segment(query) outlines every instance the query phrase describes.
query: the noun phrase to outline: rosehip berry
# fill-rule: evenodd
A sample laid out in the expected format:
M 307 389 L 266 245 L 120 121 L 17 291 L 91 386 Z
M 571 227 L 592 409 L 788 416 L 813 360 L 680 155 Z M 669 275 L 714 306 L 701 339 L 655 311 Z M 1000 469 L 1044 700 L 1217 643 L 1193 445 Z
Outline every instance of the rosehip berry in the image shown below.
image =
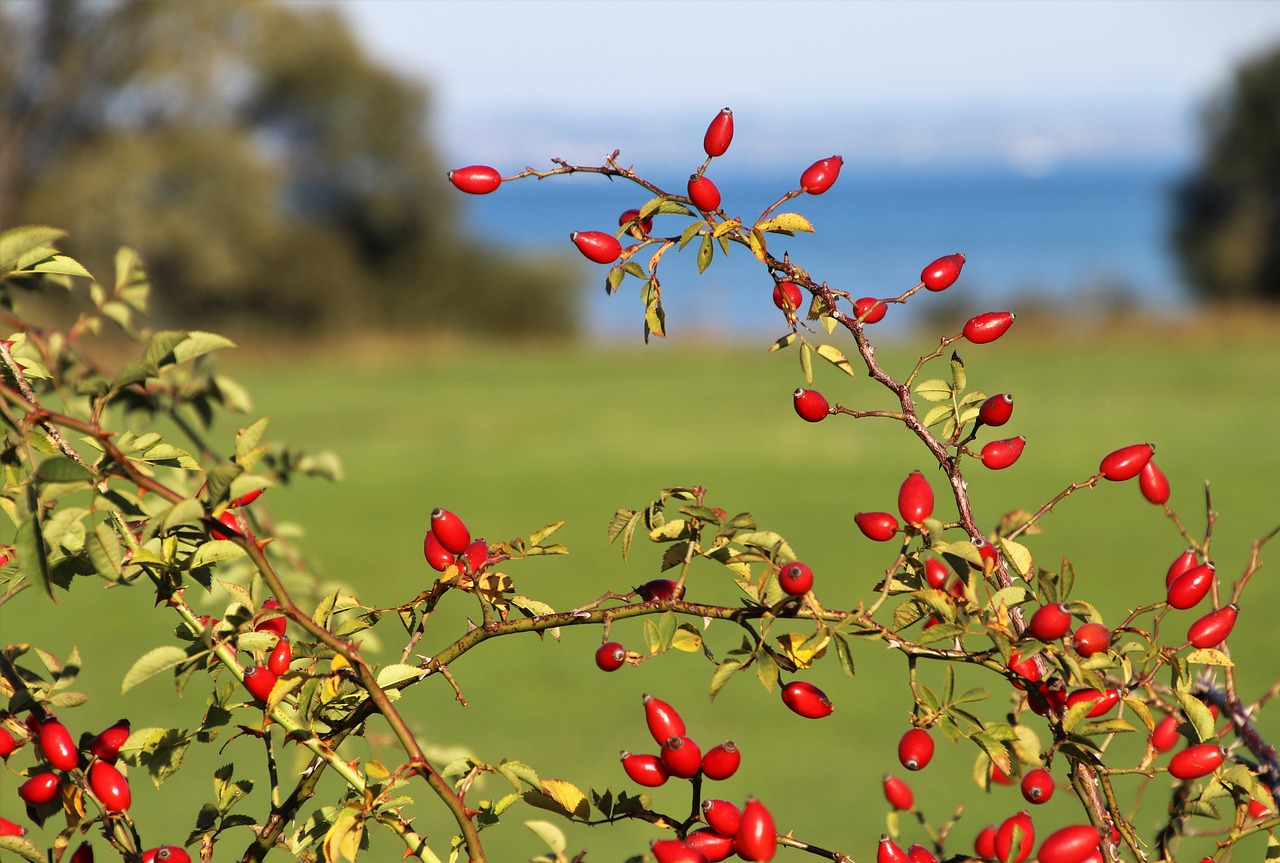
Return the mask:
M 707 863 L 705 855 L 684 841 L 676 839 L 660 839 L 651 841 L 650 846 L 652 854 L 657 863 Z
M 606 264 L 612 264 L 621 256 L 621 245 L 617 238 L 608 233 L 597 231 L 580 231 L 571 233 L 570 239 L 584 256 L 595 263 Z
M 1033 712 L 1044 717 L 1050 712 L 1059 713 L 1065 708 L 1067 693 L 1062 680 L 1058 678 L 1051 678 L 1028 692 L 1028 703 Z
M 920 281 L 928 290 L 936 292 L 944 290 L 954 284 L 957 279 L 966 260 L 965 256 L 960 253 L 956 253 L 938 258 L 926 266 L 921 272 Z
M 866 537 L 875 541 L 890 541 L 898 530 L 898 520 L 888 512 L 861 512 L 855 514 L 854 520 L 861 531 Z
M 1034 637 L 1043 642 L 1054 642 L 1064 637 L 1071 629 L 1073 621 L 1070 608 L 1067 604 L 1059 602 L 1043 606 L 1032 615 L 1028 625 L 1028 629 Z
M 465 563 L 470 574 L 477 574 L 481 572 L 488 561 L 489 549 L 487 542 L 483 539 L 476 539 L 469 544 L 462 554 L 458 556 L 458 560 Z
M 1181 780 L 1192 780 L 1212 773 L 1224 762 L 1225 750 L 1216 743 L 1207 742 L 1190 746 L 1174 755 L 1171 759 L 1168 768 L 1171 775 Z
M 1211 561 L 1192 568 L 1174 580 L 1168 589 L 1167 598 L 1169 605 L 1177 609 L 1184 610 L 1192 608 L 1205 598 L 1214 583 L 1215 567 Z
M 112 813 L 122 812 L 131 806 L 131 793 L 126 779 L 114 765 L 96 759 L 89 768 L 88 773 L 89 787 L 100 802 L 105 812 Z
M 1039 863 L 1083 863 L 1098 849 L 1101 836 L 1092 825 L 1082 824 L 1062 828 L 1052 834 L 1041 843 L 1038 856 Z
M 1125 481 L 1138 475 L 1150 460 L 1154 451 L 1154 445 L 1147 443 L 1127 446 L 1112 452 L 1103 458 L 1100 464 L 1099 471 L 1105 479 L 1113 481 Z
M 792 596 L 804 596 L 812 587 L 814 579 L 811 568 L 802 562 L 796 561 L 782 567 L 778 575 L 778 582 L 784 592 Z
M 996 858 L 1004 863 L 1021 863 L 1029 856 L 1034 845 L 1034 828 L 1031 817 L 1028 812 L 1022 811 L 1005 820 L 996 830 L 995 843 Z
M 886 834 L 882 834 L 879 841 L 877 851 L 877 863 L 907 863 L 908 859 L 904 850 L 899 846 Z
M 1023 680 L 1031 682 L 1038 682 L 1042 675 L 1040 667 L 1034 656 L 1023 658 L 1019 651 L 1015 650 L 1011 652 L 1008 668 Z M 1019 689 L 1024 689 L 1023 683 L 1016 679 L 1012 684 Z
M 191 858 L 182 847 L 170 845 L 165 845 L 145 851 L 142 856 L 142 863 L 191 863 Z
M 621 755 L 621 761 L 625 771 L 630 779 L 640 785 L 648 787 L 657 787 L 663 785 L 669 777 L 668 772 L 661 759 L 657 755 L 643 754 L 632 755 L 624 750 Z
M 862 297 L 853 302 L 853 310 L 856 318 L 864 324 L 876 324 L 885 318 L 889 306 L 882 300 L 871 297 Z
M 1181 575 L 1185 573 L 1195 566 L 1197 562 L 1197 557 L 1194 549 L 1188 547 L 1170 566 L 1166 575 L 1166 589 Z
M 251 504 L 259 498 L 265 490 L 264 488 L 259 488 L 246 493 L 237 497 L 230 501 L 229 507 L 245 507 Z
M 994 859 L 996 855 L 995 848 L 995 842 L 996 830 L 993 825 L 988 825 L 979 831 L 974 841 L 974 849 L 977 856 L 984 859 L 989 860 Z
M 703 819 L 712 829 L 724 835 L 733 836 L 738 831 L 741 819 L 741 812 L 737 806 L 726 800 L 714 799 L 707 799 L 702 804 Z
M 489 194 L 498 188 L 502 181 L 500 173 L 492 167 L 481 165 L 474 165 L 452 170 L 447 175 L 450 182 L 461 191 L 471 194 Z
M 1151 459 L 1142 469 L 1139 474 L 1139 484 L 1141 492 L 1147 501 L 1156 505 L 1161 505 L 1167 502 L 1170 496 L 1170 486 L 1167 478 L 1157 465 Z
M 890 774 L 885 774 L 882 781 L 885 798 L 894 809 L 905 811 L 911 811 L 914 805 L 914 794 L 909 785 L 903 780 Z
M 464 522 L 452 512 L 442 508 L 435 508 L 430 515 L 430 530 L 436 537 L 443 548 L 456 555 L 464 552 L 471 541 L 470 533 Z
M 640 213 L 639 209 L 633 208 L 627 210 L 620 214 L 618 222 L 620 227 L 627 225 L 631 223 L 630 233 L 638 238 L 642 238 L 650 234 L 653 226 L 653 222 L 652 218 L 639 219 Z
M 1178 716 L 1170 714 L 1162 718 L 1155 726 L 1149 738 L 1152 748 L 1159 752 L 1166 752 L 1171 750 L 1177 745 L 1181 738 L 1178 729 L 1180 721 Z
M 918 844 L 913 844 L 906 850 L 908 863 L 938 863 L 936 856 L 922 845 Z
M 1111 633 L 1105 626 L 1099 623 L 1087 623 L 1079 627 L 1074 634 L 1072 646 L 1078 655 L 1087 658 L 1109 649 Z
M 283 675 L 288 671 L 292 661 L 291 643 L 287 636 L 281 636 L 269 656 L 266 667 L 270 672 L 278 677 Z
M 1190 625 L 1186 636 L 1193 646 L 1200 649 L 1216 647 L 1229 636 L 1237 620 L 1238 608 L 1235 604 L 1230 604 L 1205 615 Z
M 803 717 L 813 719 L 822 718 L 831 714 L 833 710 L 832 703 L 823 691 L 807 681 L 797 680 L 789 683 L 781 689 L 781 697 L 785 705 L 795 713 Z
M 1018 460 L 1023 451 L 1026 441 L 1025 436 L 1019 436 L 1014 438 L 992 441 L 984 445 L 980 453 L 981 459 L 985 467 L 995 470 L 1003 469 L 1011 466 Z
M 655 741 L 661 744 L 673 737 L 683 736 L 686 730 L 684 722 L 675 709 L 665 702 L 649 694 L 643 694 L 642 701 L 645 709 L 646 723 Z
M 26 827 L 0 817 L 0 837 L 7 836 L 23 836 L 28 832 Z
M 1250 799 L 1248 803 L 1248 809 L 1250 817 L 1254 819 L 1262 819 L 1272 812 L 1272 808 L 1266 804 L 1255 799 Z
M 0 725 L 0 758 L 7 758 L 16 748 L 16 741 L 8 729 Z
M 803 300 L 803 290 L 793 282 L 782 281 L 775 283 L 772 296 L 774 304 L 785 312 L 796 312 L 800 307 Z
M 595 654 L 595 664 L 603 671 L 610 672 L 618 670 L 625 663 L 627 652 L 624 646 L 616 642 L 606 642 L 599 647 Z
M 933 514 L 934 502 L 934 494 L 930 485 L 921 472 L 917 470 L 908 475 L 900 487 L 898 495 L 898 504 L 899 512 L 904 522 L 918 527 Z
M 260 618 L 254 627 L 254 631 L 271 633 L 283 638 L 287 625 L 287 619 L 279 613 L 271 613 L 280 607 L 279 601 L 272 597 L 264 601 L 261 609 Z
M 901 764 L 907 769 L 913 771 L 920 770 L 927 766 L 933 757 L 935 745 L 933 739 L 926 730 L 919 728 L 910 728 L 900 739 L 898 746 L 898 757 Z
M 33 806 L 40 806 L 52 802 L 58 795 L 61 781 L 58 773 L 46 772 L 32 776 L 19 786 L 17 792 L 20 798 L 26 803 Z
M 126 741 L 130 733 L 130 723 L 128 719 L 122 718 L 96 736 L 91 743 L 88 750 L 89 754 L 104 761 L 114 764 L 118 757 L 119 751 Z
M 719 863 L 729 857 L 733 852 L 733 835 L 723 833 L 708 827 L 693 831 L 686 836 L 686 842 L 702 854 L 709 863 Z
M 776 853 L 777 843 L 777 835 L 774 821 L 768 810 L 754 797 L 749 797 L 742 810 L 740 825 L 734 839 L 734 846 L 737 853 L 743 860 L 759 863 L 768 863 Z
M 734 131 L 734 124 L 732 111 L 726 106 L 713 119 L 709 125 L 704 136 L 704 151 L 711 157 L 717 157 L 723 155 L 727 150 L 732 140 Z
M 216 522 L 222 525 L 222 529 L 215 527 L 210 529 L 210 537 L 215 540 L 221 540 L 225 541 L 248 534 L 239 516 L 229 509 L 224 511 L 217 517 Z
M 456 562 L 456 558 L 454 554 L 445 549 L 434 532 L 429 529 L 424 538 L 423 550 L 425 559 L 431 568 L 443 573 L 448 567 Z
M 803 172 L 800 181 L 801 187 L 805 192 L 815 195 L 822 194 L 831 188 L 837 179 L 844 160 L 838 154 L 828 158 L 817 161 Z
M 1055 783 L 1049 771 L 1043 768 L 1036 768 L 1026 773 L 1021 782 L 1021 791 L 1024 798 L 1030 803 L 1038 805 L 1048 802 L 1052 797 L 1055 790 Z
M 818 391 L 801 388 L 797 388 L 793 394 L 793 400 L 796 413 L 803 419 L 809 422 L 818 422 L 827 417 L 829 413 L 829 405 L 825 397 Z
M 950 576 L 951 570 L 939 559 L 930 557 L 925 560 L 925 578 L 930 587 L 937 589 L 942 589 Z
M 87 842 L 82 842 L 70 857 L 68 863 L 93 863 L 94 857 L 92 846 Z
M 1007 392 L 988 397 L 979 408 L 979 420 L 986 425 L 994 427 L 1004 425 L 1011 417 L 1013 406 L 1013 396 Z
M 43 723 L 38 738 L 40 749 L 50 765 L 59 770 L 66 771 L 74 770 L 79 760 L 79 753 L 70 733 L 63 723 L 55 719 Z
M 999 561 L 999 553 L 994 544 L 982 538 L 971 538 L 970 542 L 978 551 L 983 564 L 984 570 L 987 560 L 997 565 Z
M 682 735 L 669 738 L 661 747 L 660 757 L 669 774 L 682 779 L 690 779 L 697 774 L 701 766 L 702 753 L 695 741 L 688 737 Z
M 255 698 L 262 702 L 266 703 L 278 677 L 267 668 L 249 664 L 244 670 L 244 685 Z
M 659 601 L 671 599 L 678 601 L 684 597 L 684 590 L 675 580 L 662 578 L 664 579 L 654 579 L 639 586 L 634 589 L 638 596 L 644 601 Z
M 966 322 L 962 330 L 963 336 L 973 344 L 984 344 L 994 341 L 1004 334 L 1014 322 L 1015 316 L 1012 312 L 1003 311 L 982 313 L 971 318 Z
M 712 748 L 703 754 L 701 768 L 704 777 L 711 780 L 720 781 L 731 777 L 739 768 L 741 761 L 741 752 L 732 741 L 727 741 Z
M 713 212 L 719 208 L 721 203 L 721 193 L 713 182 L 704 175 L 694 174 L 689 177 L 687 188 L 689 199 L 698 210 L 705 212 Z
M 1119 691 L 1115 689 L 1107 689 L 1104 693 L 1091 689 L 1079 689 L 1070 693 L 1067 698 L 1066 704 L 1068 708 L 1084 703 L 1093 705 L 1086 713 L 1087 718 L 1096 718 L 1104 715 L 1116 706 L 1120 699 Z

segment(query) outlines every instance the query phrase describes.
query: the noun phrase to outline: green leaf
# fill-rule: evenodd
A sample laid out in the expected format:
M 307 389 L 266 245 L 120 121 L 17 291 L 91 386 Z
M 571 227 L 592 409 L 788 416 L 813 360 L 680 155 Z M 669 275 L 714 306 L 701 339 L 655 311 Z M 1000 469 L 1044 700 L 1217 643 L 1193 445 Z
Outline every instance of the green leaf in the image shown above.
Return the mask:
M 1000 549 L 1019 575 L 1025 577 L 1031 572 L 1033 561 L 1030 550 L 1025 546 L 1012 540 L 1000 538 L 996 541 Z
M 697 265 L 699 273 L 703 273 L 709 267 L 712 262 L 714 250 L 713 238 L 709 232 L 703 236 L 697 255 Z
M 47 549 L 37 515 L 29 509 L 29 513 L 18 526 L 15 538 L 19 569 L 23 576 L 53 598 L 47 555 Z M 26 498 L 34 497 L 34 488 L 28 486 Z
M 1214 722 L 1213 717 L 1206 705 L 1198 698 L 1186 692 L 1175 690 L 1174 694 L 1196 733 L 1198 740 L 1195 742 L 1203 742 L 1212 739 L 1214 735 Z
M 756 228 L 763 232 L 793 232 L 797 231 L 813 233 L 814 229 L 810 221 L 802 215 L 795 213 L 781 213 L 756 224 Z
M 954 417 L 954 407 L 951 403 L 936 404 L 927 412 L 922 420 L 923 424 L 927 427 L 931 427 L 946 419 L 950 419 Z
M 716 671 L 713 675 L 709 690 L 709 696 L 713 701 L 716 696 L 742 667 L 742 661 L 730 657 L 719 664 Z
M 802 372 L 807 383 L 812 385 L 813 381 L 812 362 L 812 350 L 807 342 L 802 342 L 799 352 L 800 361 Z
M 55 241 L 66 236 L 66 231 L 48 226 L 19 226 L 0 232 L 0 275 L 12 269 L 15 263 L 35 250 L 48 246 Z
M 137 660 L 125 675 L 121 687 L 121 695 L 125 694 L 131 689 L 153 676 L 171 670 L 189 659 L 184 649 L 172 645 L 167 645 L 152 649 Z
M 237 558 L 246 555 L 245 550 L 235 543 L 229 540 L 211 540 L 200 545 L 191 557 L 189 566 L 193 569 L 205 566 L 225 560 Z
M 36 473 L 36 479 L 41 483 L 54 482 L 74 482 L 93 479 L 94 473 L 86 467 L 69 458 L 62 456 L 57 456 L 43 460 L 38 467 Z
M 171 364 L 176 361 L 172 351 L 188 336 L 185 332 L 177 331 L 160 331 L 153 334 L 146 347 L 144 353 L 143 363 L 157 368 Z
M 52 274 L 92 278 L 92 274 L 77 261 L 67 256 L 58 254 L 53 255 L 30 267 L 31 272 L 46 274 Z
M 682 233 L 677 249 L 682 249 L 696 236 L 706 227 L 704 222 L 695 221 L 686 227 Z
M 531 820 L 523 823 L 544 842 L 557 858 L 561 856 L 567 847 L 566 840 L 562 831 L 552 823 L 541 820 Z
M 950 384 L 940 379 L 928 379 L 917 384 L 914 389 L 915 393 L 925 400 L 935 402 L 952 399 L 953 390 Z
M 378 671 L 376 682 L 380 687 L 387 688 L 404 681 L 420 679 L 424 675 L 424 670 L 415 666 L 397 663 L 385 666 Z
M 953 352 L 950 363 L 952 374 L 953 388 L 953 392 L 961 392 L 967 387 L 967 377 L 964 365 L 957 353 Z
M 174 345 L 172 352 L 177 362 L 183 362 L 199 357 L 216 350 L 235 346 L 234 342 L 218 334 L 197 330 L 193 330 L 186 333 L 186 338 Z
M 817 353 L 837 368 L 851 377 L 857 377 L 857 373 L 842 351 L 830 344 L 822 344 L 817 349 Z

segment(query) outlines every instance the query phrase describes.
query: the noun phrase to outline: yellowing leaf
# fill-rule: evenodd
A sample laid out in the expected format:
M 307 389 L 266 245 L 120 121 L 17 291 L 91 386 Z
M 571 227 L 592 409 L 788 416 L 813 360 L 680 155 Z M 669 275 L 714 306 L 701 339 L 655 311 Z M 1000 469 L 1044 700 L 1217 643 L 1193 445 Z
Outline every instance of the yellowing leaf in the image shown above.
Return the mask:
M 758 223 L 755 227 L 764 232 L 792 232 L 796 231 L 807 232 L 815 232 L 811 222 L 805 217 L 796 213 L 782 213 Z
M 1191 663 L 1209 665 L 1229 667 L 1234 667 L 1233 661 L 1224 653 L 1215 649 L 1198 649 L 1191 652 L 1187 657 L 1187 661 Z
M 580 818 L 586 818 L 589 814 L 589 803 L 584 793 L 573 784 L 564 780 L 556 779 L 544 779 L 540 784 L 541 791 L 558 804 L 566 811 Z
M 829 344 L 825 344 L 817 347 L 817 353 L 822 357 L 842 371 L 852 377 L 857 377 L 857 374 L 843 352 L 834 346 Z
M 821 657 L 824 653 L 828 638 L 820 639 L 816 645 L 806 646 L 807 637 L 799 633 L 791 632 L 778 637 L 778 641 L 784 654 L 795 663 L 798 668 L 810 668 L 814 660 Z
M 687 625 L 683 625 L 676 630 L 671 641 L 671 646 L 684 652 L 696 653 L 702 650 L 702 636 Z

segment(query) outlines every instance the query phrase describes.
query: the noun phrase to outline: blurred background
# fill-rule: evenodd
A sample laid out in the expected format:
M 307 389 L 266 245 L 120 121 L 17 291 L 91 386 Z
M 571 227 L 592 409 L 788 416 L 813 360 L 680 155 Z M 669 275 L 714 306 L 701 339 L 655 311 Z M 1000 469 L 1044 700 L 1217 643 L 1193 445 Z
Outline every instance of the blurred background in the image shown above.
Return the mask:
M 571 557 L 512 566 L 519 590 L 562 609 L 656 576 L 658 554 L 637 544 L 627 564 L 603 539 L 614 508 L 642 506 L 666 485 L 707 484 L 709 505 L 753 512 L 816 568 L 824 601 L 856 604 L 890 561 L 851 527 L 853 511 L 892 508 L 892 492 L 922 456 L 889 424 L 798 423 L 789 394 L 803 380 L 792 356 L 762 350 L 786 329 L 765 274 L 737 250 L 700 277 L 688 253 L 663 261 L 669 339 L 641 351 L 641 304 L 632 283 L 606 298 L 603 268 L 586 263 L 567 241 L 571 230 L 607 230 L 646 194 L 590 175 L 514 182 L 485 197 L 462 196 L 445 181 L 448 168 L 486 162 L 508 175 L 554 158 L 599 165 L 606 153 L 676 193 L 702 160 L 701 135 L 722 106 L 735 110 L 735 143 L 709 170 L 731 213 L 751 220 L 819 157 L 844 155 L 842 178 L 829 193 L 792 202 L 818 232 L 770 244 L 842 291 L 888 297 L 913 286 L 926 262 L 958 250 L 969 257 L 958 285 L 889 312 L 881 360 L 899 373 L 974 312 L 1012 307 L 1020 321 L 997 346 L 965 351 L 972 386 L 1017 395 L 1012 431 L 1030 440 L 1018 469 L 975 478 L 974 503 L 985 526 L 1013 507 L 1036 508 L 1120 445 L 1152 439 L 1188 530 L 1201 534 L 1211 479 L 1215 557 L 1226 581 L 1246 565 L 1249 542 L 1280 522 L 1273 398 L 1280 271 L 1280 5 L 1254 2 L 1111 3 L 299 2 L 251 0 L 0 2 L 0 227 L 40 221 L 69 229 L 65 246 L 105 279 L 116 245 L 136 245 L 152 268 L 155 325 L 215 329 L 241 342 L 222 362 L 272 420 L 271 437 L 341 456 L 347 480 L 274 489 L 262 501 L 315 558 L 317 572 L 375 604 L 399 603 L 429 583 L 418 545 L 432 507 L 447 505 L 488 538 L 513 537 L 560 518 Z M 466 743 L 483 759 L 516 758 L 587 787 L 625 787 L 613 753 L 646 746 L 639 693 L 654 692 L 680 707 L 706 747 L 732 737 L 746 752 L 741 780 L 716 791 L 736 800 L 757 792 L 788 830 L 867 860 L 885 823 L 878 785 L 912 705 L 897 656 L 863 649 L 851 682 L 828 661 L 812 675 L 837 701 L 832 719 L 804 724 L 744 678 L 708 704 L 709 664 L 681 654 L 602 676 L 590 661 L 600 633 L 568 630 L 562 643 L 502 640 L 455 667 L 471 707 L 428 685 L 404 699 L 421 735 L 439 750 Z M 1063 501 L 1031 544 L 1041 566 L 1074 562 L 1080 590 L 1110 621 L 1154 598 L 1185 539 L 1133 489 L 1108 485 Z M 79 646 L 90 703 L 65 717 L 78 733 L 119 719 L 118 675 L 173 627 L 162 608 L 140 616 L 136 597 L 83 584 L 55 608 L 32 590 L 0 607 L 5 642 L 33 641 L 61 656 Z M 214 766 L 234 759 L 252 773 L 261 749 L 240 740 L 221 752 L 191 749 L 191 766 L 157 794 L 134 791 L 139 826 L 157 842 L 181 841 Z M 931 820 L 945 820 L 974 763 L 972 746 L 942 747 L 931 778 L 912 781 Z M 1275 638 L 1246 607 L 1233 646 L 1246 699 L 1273 683 Z M 191 722 L 192 704 L 155 679 L 122 700 L 136 727 Z M 645 849 L 651 829 L 628 825 L 572 833 L 591 860 L 622 860 Z M 955 852 L 983 825 L 1024 806 L 1016 791 L 967 795 Z M 496 859 L 525 859 L 540 850 L 517 822 L 541 815 L 529 809 L 491 835 Z M 822 367 L 815 382 L 835 401 L 882 408 L 881 396 Z M 1159 821 L 1165 782 L 1154 780 L 1139 817 L 1146 836 Z M 1260 576 L 1245 596 L 1255 609 L 1280 601 L 1280 585 Z M 735 603 L 722 574 L 707 568 L 698 596 Z M 1069 792 L 1036 816 L 1042 829 L 1073 816 Z M 424 805 L 420 823 L 443 849 L 450 826 Z M 8 774 L 0 778 L 0 815 L 17 814 Z M 611 635 L 639 651 L 641 628 L 618 625 Z M 228 451 L 237 422 L 221 422 L 210 436 Z M 659 806 L 679 812 L 688 801 L 663 788 Z M 216 859 L 238 859 L 242 845 L 228 838 Z M 187 597 L 216 613 L 226 598 Z M 997 717 L 1009 702 L 997 691 L 988 712 Z M 1186 859 L 1213 850 L 1202 838 Z M 455 623 L 474 611 L 458 599 Z

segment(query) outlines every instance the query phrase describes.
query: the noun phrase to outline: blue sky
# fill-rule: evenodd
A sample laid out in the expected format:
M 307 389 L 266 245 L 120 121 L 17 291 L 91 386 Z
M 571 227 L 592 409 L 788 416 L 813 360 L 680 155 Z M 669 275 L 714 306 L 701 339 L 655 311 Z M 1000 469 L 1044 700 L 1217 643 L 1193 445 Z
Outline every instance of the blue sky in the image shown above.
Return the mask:
M 608 0 L 347 0 L 339 3 L 365 45 L 392 67 L 431 83 L 434 96 L 433 125 L 449 159 L 507 164 L 555 155 L 593 160 L 616 147 L 663 159 L 679 134 L 682 152 L 690 122 L 701 128 L 722 105 L 734 108 L 738 131 L 734 154 L 747 166 L 779 157 L 776 127 L 804 128 L 809 151 L 838 150 L 848 158 L 917 163 L 996 159 L 1039 171 L 1064 159 L 1119 156 L 1185 158 L 1193 146 L 1196 112 L 1240 58 L 1280 41 L 1280 2 L 1067 0 L 801 2 L 612 2 Z

